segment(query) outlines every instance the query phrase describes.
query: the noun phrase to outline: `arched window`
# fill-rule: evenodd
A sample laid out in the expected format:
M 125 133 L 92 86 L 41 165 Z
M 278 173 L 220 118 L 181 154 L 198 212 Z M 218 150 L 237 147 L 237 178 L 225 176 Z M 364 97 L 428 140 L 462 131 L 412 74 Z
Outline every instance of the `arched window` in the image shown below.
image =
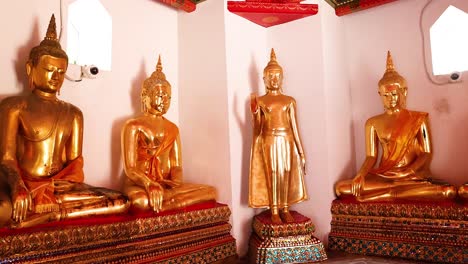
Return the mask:
M 69 5 L 68 12 L 67 43 L 67 52 L 70 64 L 87 65 L 95 65 L 101 69 L 110 71 L 111 67 L 112 41 L 112 18 L 105 8 L 99 0 L 78 0 Z
M 441 75 L 450 74 L 454 72 L 459 72 L 468 71 L 468 14 L 461 10 L 451 5 L 440 15 L 440 16 L 430 28 L 430 39 L 432 63 L 433 75 Z

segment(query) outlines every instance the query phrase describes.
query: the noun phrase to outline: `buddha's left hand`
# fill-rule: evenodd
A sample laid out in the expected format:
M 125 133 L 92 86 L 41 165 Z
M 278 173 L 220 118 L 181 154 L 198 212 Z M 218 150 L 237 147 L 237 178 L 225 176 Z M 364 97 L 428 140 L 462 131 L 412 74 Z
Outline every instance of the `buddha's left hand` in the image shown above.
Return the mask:
M 161 180 L 160 183 L 161 183 L 168 186 L 172 188 L 178 187 L 182 184 L 176 181 L 164 179 L 165 180 Z
M 395 168 L 397 169 L 392 169 L 384 173 L 382 173 L 382 176 L 392 178 L 402 178 L 411 177 L 415 175 L 415 174 L 413 170 L 408 168 L 403 169 Z

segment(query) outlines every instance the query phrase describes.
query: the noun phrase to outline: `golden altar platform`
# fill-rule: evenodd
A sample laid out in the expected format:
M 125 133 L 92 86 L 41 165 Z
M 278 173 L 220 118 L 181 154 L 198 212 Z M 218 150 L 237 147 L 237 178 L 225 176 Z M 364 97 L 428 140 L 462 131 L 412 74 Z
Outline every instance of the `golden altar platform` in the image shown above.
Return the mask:
M 130 214 L 90 218 L 48 223 L 29 228 L 17 229 L 0 228 L 0 263 L 175 263 L 235 263 L 237 259 L 235 239 L 230 234 L 231 226 L 228 221 L 231 213 L 228 206 L 214 202 L 208 202 L 158 214 L 150 213 Z
M 424 202 L 374 202 L 360 203 L 351 198 L 347 199 L 338 199 L 333 201 L 331 210 L 332 214 L 331 231 L 329 235 L 329 249 L 336 250 L 357 254 L 393 257 L 439 263 L 468 263 L 468 205 L 456 202 L 440 202 L 436 203 Z

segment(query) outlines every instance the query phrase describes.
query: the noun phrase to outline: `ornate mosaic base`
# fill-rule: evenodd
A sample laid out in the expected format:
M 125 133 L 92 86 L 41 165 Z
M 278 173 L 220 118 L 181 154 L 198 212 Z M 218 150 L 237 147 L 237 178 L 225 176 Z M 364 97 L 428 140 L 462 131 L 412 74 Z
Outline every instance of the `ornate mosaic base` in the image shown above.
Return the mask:
M 388 202 L 360 203 L 352 198 L 347 199 L 337 199 L 333 201 L 331 211 L 333 215 L 343 215 L 366 216 L 393 217 L 419 218 L 426 219 L 443 219 L 468 221 L 468 206 L 452 202 L 439 202 L 441 203 L 419 202 L 415 203 L 407 202 L 392 203 Z
M 338 250 L 356 254 L 369 255 L 375 255 L 389 257 L 393 257 L 409 259 L 426 261 L 438 263 L 468 263 L 468 255 L 467 248 L 459 247 L 453 247 L 430 245 L 413 244 L 409 243 L 394 241 L 380 241 L 368 239 L 361 239 L 341 237 L 333 236 L 329 236 L 329 249 L 334 250 Z
M 234 238 L 230 234 L 231 227 L 228 221 L 230 214 L 229 208 L 225 205 L 212 203 L 181 211 L 176 211 L 162 215 L 147 214 L 134 216 L 128 215 L 103 218 L 84 219 L 80 221 L 68 221 L 52 223 L 31 228 L 14 230 L 0 229 L 0 262 L 15 263 L 59 263 L 139 263 L 143 262 L 160 263 L 188 263 L 186 258 L 200 259 L 201 262 L 188 262 L 193 263 L 223 263 L 223 259 L 236 258 L 236 247 Z
M 271 223 L 269 209 L 254 217 L 253 224 L 253 232 L 250 239 L 249 246 L 249 253 L 250 263 L 262 264 L 291 263 L 307 263 L 320 261 L 328 259 L 322 242 L 313 236 L 314 226 L 310 219 L 296 212 L 290 211 L 295 220 L 294 223 L 275 224 Z
M 468 207 L 454 203 L 440 203 L 436 204 L 422 203 L 359 203 L 348 200 L 335 200 L 332 205 L 332 226 L 329 238 L 329 245 L 330 249 L 360 254 L 397 257 L 441 263 L 468 263 Z
M 270 219 L 270 214 L 268 210 L 254 217 L 253 224 L 253 229 L 256 234 L 262 239 L 266 239 L 272 237 L 282 237 L 302 235 L 310 235 L 315 231 L 315 227 L 310 219 L 294 211 L 291 211 L 291 215 L 295 218 L 295 223 L 285 223 L 280 225 L 276 224 L 271 224 Z

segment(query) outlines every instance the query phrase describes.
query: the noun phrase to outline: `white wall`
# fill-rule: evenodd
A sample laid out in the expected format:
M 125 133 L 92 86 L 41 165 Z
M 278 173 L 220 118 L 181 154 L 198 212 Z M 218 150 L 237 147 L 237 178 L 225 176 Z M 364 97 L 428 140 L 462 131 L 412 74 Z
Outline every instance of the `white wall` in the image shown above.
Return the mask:
M 460 83 L 438 86 L 430 82 L 425 73 L 423 55 L 422 41 L 419 23 L 421 11 L 427 1 L 419 1 L 401 0 L 371 9 L 344 16 L 346 52 L 348 56 L 347 66 L 351 92 L 356 154 L 356 165 L 360 166 L 365 157 L 364 128 L 365 121 L 370 117 L 384 111 L 377 93 L 377 84 L 385 71 L 386 55 L 387 50 L 391 50 L 396 69 L 408 81 L 408 109 L 429 112 L 432 131 L 432 142 L 434 154 L 431 168 L 433 173 L 436 177 L 457 185 L 467 181 L 468 167 L 466 160 L 468 153 L 468 138 L 466 134 L 468 115 L 466 103 L 468 96 L 468 84 L 466 80 Z M 463 0 L 454 1 L 450 0 L 432 1 L 424 16 L 423 25 L 429 26 L 444 9 L 442 5 L 454 4 L 468 12 L 468 2 Z
M 154 71 L 158 54 L 162 55 L 164 70 L 168 79 L 174 87 L 178 87 L 178 28 L 177 13 L 171 8 L 154 1 L 137 1 L 125 0 L 121 1 L 101 0 L 112 17 L 113 25 L 112 69 L 109 73 L 101 71 L 97 79 L 73 83 L 65 80 L 60 98 L 79 107 L 84 115 L 84 142 L 83 147 L 85 182 L 97 186 L 120 188 L 120 177 L 122 171 L 120 149 L 120 131 L 124 121 L 139 112 L 140 106 L 139 97 L 142 81 Z M 60 6 L 58 0 L 33 0 L 29 1 L 11 1 L 0 12 L 1 35 L 3 36 L 0 64 L 2 71 L 0 78 L 0 97 L 15 95 L 26 89 L 27 81 L 25 70 L 25 64 L 31 48 L 37 45 L 44 38 L 51 14 L 55 13 L 57 26 L 60 27 L 59 14 Z M 178 90 L 174 88 L 172 98 L 173 107 L 169 111 L 168 118 L 178 123 Z M 70 64 L 69 73 L 74 75 L 79 73 L 76 66 Z M 66 27 L 65 25 L 62 40 L 62 48 L 66 50 Z M 64 21 L 66 21 L 67 3 L 72 1 L 64 1 Z
M 267 30 L 241 17 L 229 12 L 225 8 L 226 47 L 228 106 L 229 134 L 231 172 L 231 177 L 233 221 L 233 233 L 238 241 L 239 255 L 243 255 L 247 252 L 248 240 L 251 233 L 252 216 L 258 211 L 248 207 L 250 155 L 252 140 L 252 128 L 250 108 L 250 93 L 264 94 L 263 82 L 262 78 L 263 70 L 269 59 L 269 48 L 267 44 Z
M 316 227 L 315 235 L 323 241 L 329 227 L 329 207 L 330 201 L 323 196 L 328 192 L 327 179 L 329 174 L 327 138 L 326 99 L 324 81 L 324 62 L 321 11 L 319 6 L 319 14 L 309 17 L 273 27 L 269 33 L 269 45 L 275 48 L 278 61 L 283 66 L 284 76 L 283 92 L 295 98 L 297 103 L 297 117 L 300 134 L 306 158 L 306 174 L 305 179 L 309 200 L 292 206 L 293 209 L 312 219 Z
M 224 17 L 224 3 L 220 1 L 208 1 L 201 4 L 195 13 L 179 13 L 179 84 L 180 102 L 179 106 L 180 120 L 180 129 L 182 137 L 182 146 L 184 158 L 184 174 L 187 181 L 208 184 L 216 187 L 218 192 L 218 201 L 227 204 L 232 208 L 231 193 L 231 186 L 229 140 L 229 133 L 226 80 L 226 63 Z

